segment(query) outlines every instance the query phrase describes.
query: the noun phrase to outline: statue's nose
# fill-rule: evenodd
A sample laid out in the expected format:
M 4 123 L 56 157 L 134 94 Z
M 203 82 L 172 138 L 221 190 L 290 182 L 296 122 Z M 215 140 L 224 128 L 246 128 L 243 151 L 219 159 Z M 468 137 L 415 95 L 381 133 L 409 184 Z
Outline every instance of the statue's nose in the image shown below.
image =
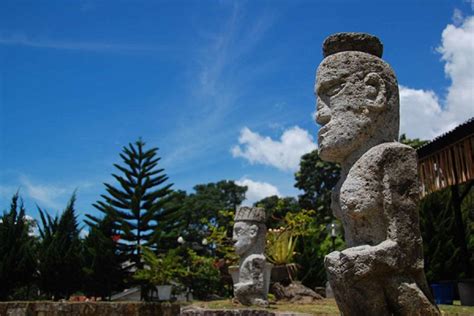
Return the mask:
M 331 117 L 331 112 L 329 107 L 325 104 L 324 103 L 321 98 L 318 97 L 317 102 L 316 122 L 320 125 L 324 125 L 328 123 L 330 121 Z

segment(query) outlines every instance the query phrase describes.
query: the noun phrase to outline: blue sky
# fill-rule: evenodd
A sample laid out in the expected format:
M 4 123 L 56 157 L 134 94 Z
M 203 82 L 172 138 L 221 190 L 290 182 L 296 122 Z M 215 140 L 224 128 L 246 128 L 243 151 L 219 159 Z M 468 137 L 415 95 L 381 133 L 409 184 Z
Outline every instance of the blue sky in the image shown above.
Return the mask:
M 384 44 L 384 59 L 391 64 L 398 76 L 401 96 L 401 131 L 412 137 L 431 138 L 474 115 L 474 63 L 474 23 L 472 2 L 462 0 L 390 1 L 143 1 L 44 1 L 0 0 L 0 185 L 0 210 L 7 209 L 12 195 L 19 187 L 29 213 L 36 218 L 36 204 L 53 213 L 63 209 L 73 190 L 77 188 L 77 208 L 80 214 L 96 212 L 91 205 L 104 191 L 103 182 L 113 182 L 111 175 L 122 146 L 141 137 L 151 146 L 158 147 L 164 168 L 175 188 L 190 191 L 194 185 L 228 179 L 249 186 L 249 203 L 269 194 L 295 195 L 294 174 L 300 156 L 316 147 L 317 126 L 313 119 L 315 100 L 313 93 L 315 70 L 322 59 L 321 44 L 329 34 L 344 31 L 368 32 L 378 36 Z

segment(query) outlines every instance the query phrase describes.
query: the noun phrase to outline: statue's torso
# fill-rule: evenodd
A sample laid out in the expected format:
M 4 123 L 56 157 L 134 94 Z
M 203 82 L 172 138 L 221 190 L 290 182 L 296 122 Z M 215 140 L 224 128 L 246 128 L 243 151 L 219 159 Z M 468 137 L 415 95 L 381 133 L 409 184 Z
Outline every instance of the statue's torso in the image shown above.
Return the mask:
M 253 254 L 249 256 L 242 261 L 240 265 L 239 276 L 239 282 L 245 283 L 248 282 L 254 283 L 258 280 L 262 279 L 263 281 L 263 276 L 265 264 L 266 260 L 264 255 Z
M 396 143 L 387 143 L 373 147 L 357 160 L 350 169 L 346 177 L 338 186 L 334 195 L 333 207 L 336 207 L 344 225 L 346 242 L 348 247 L 353 247 L 361 245 L 376 245 L 387 239 L 387 235 L 389 220 L 384 212 L 383 177 L 384 176 L 382 159 L 383 159 L 383 146 L 396 146 Z

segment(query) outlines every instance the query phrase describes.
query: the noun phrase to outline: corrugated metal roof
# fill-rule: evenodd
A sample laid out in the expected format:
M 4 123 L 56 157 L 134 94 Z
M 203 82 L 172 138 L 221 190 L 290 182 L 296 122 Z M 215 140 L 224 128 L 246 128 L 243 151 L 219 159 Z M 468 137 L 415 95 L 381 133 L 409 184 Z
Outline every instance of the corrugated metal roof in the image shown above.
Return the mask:
M 474 135 L 474 116 L 463 123 L 459 125 L 452 130 L 445 133 L 435 138 L 428 143 L 417 149 L 418 158 L 421 159 L 438 151 L 470 135 Z

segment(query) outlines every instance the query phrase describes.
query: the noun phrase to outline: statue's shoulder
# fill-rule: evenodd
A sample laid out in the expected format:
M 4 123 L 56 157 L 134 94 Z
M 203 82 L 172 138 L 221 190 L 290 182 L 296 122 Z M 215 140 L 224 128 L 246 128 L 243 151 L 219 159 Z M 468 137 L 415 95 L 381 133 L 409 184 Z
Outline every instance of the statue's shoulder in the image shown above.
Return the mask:
M 257 254 L 253 254 L 249 256 L 244 260 L 243 265 L 259 266 L 263 266 L 265 264 L 266 260 L 265 256 L 263 255 Z
M 408 164 L 416 166 L 417 161 L 416 154 L 416 150 L 409 146 L 402 144 L 398 142 L 386 142 L 373 147 L 364 154 L 361 159 L 365 161 L 370 161 L 377 164 L 382 167 L 393 164 Z
M 265 261 L 266 259 L 264 255 L 260 254 L 253 254 L 249 256 L 248 255 L 247 260 L 252 261 L 263 261 L 261 260 Z

